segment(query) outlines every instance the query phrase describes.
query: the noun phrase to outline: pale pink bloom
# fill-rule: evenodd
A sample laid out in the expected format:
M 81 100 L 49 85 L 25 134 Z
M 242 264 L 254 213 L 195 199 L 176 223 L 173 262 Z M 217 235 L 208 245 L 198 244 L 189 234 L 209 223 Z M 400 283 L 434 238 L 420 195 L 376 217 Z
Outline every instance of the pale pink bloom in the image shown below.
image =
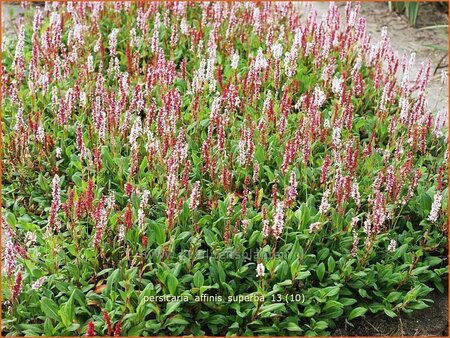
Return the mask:
M 123 242 L 125 235 L 125 226 L 124 224 L 120 224 L 118 228 L 118 239 L 119 243 Z
M 92 57 L 91 53 L 87 58 L 87 68 L 89 73 L 93 73 L 94 71 L 93 55 Z
M 254 183 L 258 182 L 260 167 L 259 168 L 259 163 L 255 161 L 253 165 L 253 181 Z
M 316 222 L 312 223 L 309 227 L 309 233 L 313 233 L 318 231 L 320 228 L 321 222 Z
M 7 236 L 5 240 L 5 244 L 3 254 L 3 266 L 6 270 L 6 274 L 8 277 L 11 276 L 15 269 L 17 265 L 16 258 L 16 252 L 15 245 L 11 237 Z
M 80 153 L 80 159 L 82 160 L 85 158 L 86 154 L 86 149 L 84 145 L 83 138 L 83 133 L 81 124 L 77 123 L 76 134 L 76 146 L 78 150 Z
M 244 219 L 246 220 L 242 220 L 241 224 L 242 226 L 242 228 L 244 232 L 245 233 L 250 222 L 248 219 Z
M 394 252 L 397 246 L 397 244 L 395 240 L 393 239 L 392 239 L 389 244 L 388 248 L 388 252 Z
M 142 195 L 140 205 L 140 207 L 138 211 L 138 224 L 141 230 L 145 229 L 144 228 L 144 219 L 145 215 L 144 210 L 147 205 L 150 192 L 147 190 L 145 190 Z
M 355 180 L 352 186 L 351 195 L 355 202 L 357 206 L 360 206 L 361 203 L 359 189 L 358 182 L 356 181 Z
M 342 93 L 343 78 L 335 76 L 332 81 L 332 92 L 337 95 L 340 96 Z
M 103 235 L 104 229 L 106 228 L 107 222 L 107 214 L 106 209 L 104 205 L 105 201 L 104 196 L 99 202 L 94 213 L 94 218 L 96 225 L 96 231 L 94 236 L 93 243 L 94 248 L 95 248 L 99 245 Z
M 200 181 L 196 181 L 193 186 L 190 198 L 189 208 L 193 211 L 198 207 L 199 203 L 199 195 Z
M 433 133 L 438 137 L 444 135 L 443 130 L 446 126 L 448 124 L 448 120 L 447 111 L 444 109 L 438 111 L 435 117 L 434 124 Z
M 352 230 L 353 238 L 351 254 L 352 257 L 356 257 L 357 251 L 358 249 L 359 239 L 357 235 L 356 230 L 354 227 Z
M 330 205 L 328 199 L 330 194 L 330 190 L 328 189 L 326 189 L 323 194 L 321 202 L 319 209 L 319 213 L 322 214 L 326 214 L 328 211 L 330 207 Z
M 45 276 L 41 277 L 33 283 L 31 287 L 33 290 L 37 290 L 40 289 L 47 279 L 47 278 L 48 277 Z
M 428 220 L 434 223 L 435 222 L 437 221 L 439 213 L 439 211 L 441 207 L 442 199 L 442 195 L 441 191 L 438 190 L 435 195 L 434 198 L 434 200 L 432 204 L 431 210 L 428 217 Z
M 283 230 L 284 224 L 284 213 L 283 209 L 284 207 L 284 203 L 280 201 L 279 201 L 276 206 L 276 211 L 272 228 L 272 231 L 276 239 L 279 239 Z
M 117 34 L 118 36 L 119 30 L 120 29 L 114 28 L 111 32 L 109 36 L 109 48 L 110 54 L 112 58 L 116 56 Z
M 262 221 L 263 225 L 262 232 L 264 237 L 268 237 L 270 234 L 269 220 L 267 219 L 265 219 Z
M 114 192 L 111 191 L 108 195 L 106 199 L 106 207 L 109 211 L 110 210 L 114 209 L 115 205 L 115 196 Z
M 18 41 L 17 41 L 15 53 L 13 63 L 13 69 L 15 70 L 16 76 L 19 82 L 23 80 L 25 75 L 25 62 L 24 55 L 25 33 L 25 26 L 22 24 L 20 27 Z
M 187 24 L 186 18 L 184 17 L 183 17 L 180 23 L 180 29 L 183 34 L 186 35 L 189 33 L 189 28 Z
M 387 168 L 386 182 L 386 188 L 389 194 L 393 194 L 396 188 L 395 172 L 394 169 L 393 165 L 392 165 Z
M 49 224 L 49 228 L 52 228 L 55 224 L 57 213 L 59 209 L 61 204 L 60 199 L 60 194 L 59 185 L 60 179 L 58 175 L 55 175 L 52 182 L 53 183 L 52 192 L 52 202 L 50 211 Z
M 235 70 L 236 69 L 237 69 L 239 61 L 239 55 L 236 51 L 232 56 L 231 63 L 231 68 Z
M 373 230 L 375 233 L 379 233 L 379 232 L 382 228 L 386 219 L 386 213 L 385 198 L 383 194 L 379 192 L 377 192 L 375 197 L 375 201 L 373 211 L 372 217 L 373 225 Z
M 18 132 L 23 125 L 24 127 L 23 112 L 23 106 L 21 102 L 19 102 L 19 107 L 16 116 L 16 122 L 14 127 L 13 130 L 17 132 L 17 130 Z
M 241 166 L 245 166 L 253 159 L 254 151 L 255 146 L 252 139 L 252 134 L 251 130 L 247 127 L 245 125 L 241 131 L 241 136 L 238 144 L 239 150 L 238 162 Z
M 62 149 L 59 147 L 58 146 L 55 150 L 56 156 L 57 159 L 61 159 L 62 153 Z
M 277 60 L 279 60 L 281 58 L 282 52 L 282 48 L 281 44 L 277 43 L 271 46 L 271 50 L 273 57 Z
M 295 171 L 292 170 L 291 172 L 288 190 L 287 193 L 287 198 L 286 202 L 289 206 L 290 205 L 295 201 L 297 194 L 297 180 Z
M 138 148 L 137 138 L 141 135 L 142 129 L 142 125 L 140 117 L 136 118 L 132 127 L 129 137 L 129 142 L 133 150 Z
M 263 263 L 261 262 L 257 264 L 256 271 L 256 277 L 259 278 L 263 277 L 264 276 L 265 268 Z
M 45 131 L 43 126 L 41 125 L 43 124 L 39 124 L 39 125 L 36 132 L 36 138 L 39 143 L 44 143 L 45 137 Z

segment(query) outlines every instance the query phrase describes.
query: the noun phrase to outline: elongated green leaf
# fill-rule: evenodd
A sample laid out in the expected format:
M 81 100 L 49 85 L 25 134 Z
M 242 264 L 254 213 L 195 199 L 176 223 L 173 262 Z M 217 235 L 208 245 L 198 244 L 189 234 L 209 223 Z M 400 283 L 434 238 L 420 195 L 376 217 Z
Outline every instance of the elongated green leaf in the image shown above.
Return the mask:
M 318 276 L 319 281 L 322 281 L 325 273 L 325 265 L 322 263 L 320 263 L 316 270 L 317 278 Z
M 354 309 L 350 312 L 348 319 L 351 320 L 358 317 L 362 316 L 367 312 L 367 308 L 362 307 L 358 307 Z
M 204 277 L 201 271 L 197 271 L 194 275 L 193 280 L 194 286 L 198 288 L 202 287 L 204 284 Z
M 169 291 L 171 295 L 176 295 L 176 292 L 178 284 L 178 280 L 173 274 L 169 274 L 167 277 L 167 286 Z
M 43 297 L 40 302 L 41 304 L 41 309 L 48 317 L 57 321 L 60 321 L 61 319 L 58 313 L 59 309 L 58 305 L 52 300 L 46 297 Z

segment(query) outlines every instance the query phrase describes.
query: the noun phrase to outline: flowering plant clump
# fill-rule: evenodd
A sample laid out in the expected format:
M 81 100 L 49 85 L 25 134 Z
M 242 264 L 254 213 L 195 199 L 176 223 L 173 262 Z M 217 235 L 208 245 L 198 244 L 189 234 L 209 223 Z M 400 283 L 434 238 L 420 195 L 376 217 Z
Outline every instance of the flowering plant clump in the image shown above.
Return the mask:
M 3 284 L 2 334 L 9 335 L 131 335 L 331 335 L 338 321 L 348 321 L 375 312 L 392 317 L 428 307 L 430 290 L 444 291 L 446 272 L 448 178 L 446 112 L 435 112 L 425 102 L 431 63 L 423 63 L 416 77 L 410 76 L 414 55 L 398 55 L 391 46 L 385 29 L 376 44 L 367 33 L 365 19 L 359 16 L 359 6 L 348 4 L 342 12 L 333 4 L 322 19 L 312 9 L 304 13 L 296 5 L 287 3 L 217 3 L 47 2 L 43 8 L 31 6 L 17 26 L 17 35 L 3 42 L 2 64 L 3 184 L 2 196 Z

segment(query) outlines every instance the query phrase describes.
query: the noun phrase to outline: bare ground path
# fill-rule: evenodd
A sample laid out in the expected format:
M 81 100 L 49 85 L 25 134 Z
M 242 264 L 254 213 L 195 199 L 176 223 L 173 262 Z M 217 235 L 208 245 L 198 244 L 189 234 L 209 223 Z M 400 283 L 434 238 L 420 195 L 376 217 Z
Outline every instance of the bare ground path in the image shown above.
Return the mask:
M 433 73 L 439 64 L 445 67 L 438 69 L 431 79 L 427 95 L 430 108 L 444 109 L 448 110 L 448 92 L 445 87 L 444 90 L 440 91 L 441 83 L 441 70 L 448 71 L 448 30 L 444 27 L 433 29 L 425 28 L 438 25 L 448 25 L 448 17 L 443 8 L 439 8 L 440 4 L 436 3 L 422 3 L 419 12 L 417 27 L 412 27 L 404 16 L 389 12 L 388 6 L 387 2 L 367 2 L 361 4 L 361 14 L 367 19 L 367 28 L 372 37 L 373 41 L 377 41 L 380 36 L 382 27 L 386 26 L 388 29 L 388 35 L 394 49 L 398 50 L 400 56 L 405 50 L 409 53 L 416 52 L 416 62 L 414 67 L 411 72 L 411 79 L 416 75 L 421 63 L 429 58 L 432 63 L 432 71 Z M 329 6 L 329 2 L 313 2 L 313 6 L 317 11 L 319 16 L 327 12 Z M 344 7 L 345 3 L 339 2 L 338 7 Z

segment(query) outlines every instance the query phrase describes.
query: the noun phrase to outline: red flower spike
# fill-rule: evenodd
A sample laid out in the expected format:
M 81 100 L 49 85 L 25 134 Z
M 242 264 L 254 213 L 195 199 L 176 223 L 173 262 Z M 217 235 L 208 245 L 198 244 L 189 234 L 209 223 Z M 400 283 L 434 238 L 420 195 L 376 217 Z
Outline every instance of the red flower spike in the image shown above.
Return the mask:
M 105 311 L 103 311 L 103 317 L 105 321 L 108 336 L 110 336 L 113 334 L 112 323 L 111 325 L 111 320 L 107 312 Z
M 93 322 L 94 321 L 90 321 L 88 324 L 86 332 L 86 336 L 95 336 L 95 326 Z

